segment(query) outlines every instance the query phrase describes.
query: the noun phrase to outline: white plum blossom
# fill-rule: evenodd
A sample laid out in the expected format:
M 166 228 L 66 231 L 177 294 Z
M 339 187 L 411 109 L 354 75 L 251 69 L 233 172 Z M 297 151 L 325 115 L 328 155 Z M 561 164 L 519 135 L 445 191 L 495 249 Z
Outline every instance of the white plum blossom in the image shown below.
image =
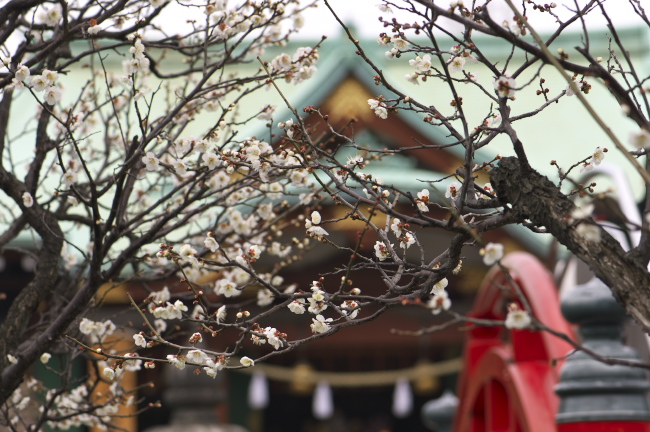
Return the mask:
M 605 157 L 605 153 L 606 149 L 602 149 L 601 147 L 597 147 L 594 152 L 592 156 L 592 161 L 594 165 L 598 166 L 603 161 Z
M 429 192 L 427 189 L 423 189 L 423 190 L 417 193 L 417 196 L 416 203 L 419 211 L 424 212 L 428 212 L 429 210 L 428 206 L 429 200 Z
M 520 309 L 517 305 L 513 303 L 509 306 L 509 310 L 505 320 L 504 326 L 508 329 L 514 329 L 521 330 L 529 328 L 531 326 L 532 320 L 528 312 Z
M 233 282 L 228 279 L 223 278 L 217 281 L 215 285 L 214 292 L 219 295 L 223 295 L 226 297 L 233 297 L 241 295 L 241 291 L 237 289 L 237 285 Z
M 190 316 L 195 319 L 201 321 L 205 321 L 205 311 L 201 305 L 197 303 L 194 307 Z M 202 342 L 203 338 L 200 333 L 194 333 L 190 339 L 190 343 Z
M 273 117 L 273 114 L 277 107 L 273 105 L 266 105 L 262 110 L 260 114 L 259 114 L 257 118 L 261 120 L 267 121 L 271 121 Z
M 94 24 L 94 22 L 88 27 L 87 32 L 88 34 L 93 36 L 98 34 L 102 29 L 102 28 L 100 25 Z
M 455 200 L 459 197 L 460 187 L 459 183 L 455 181 L 448 185 L 445 195 L 446 198 Z
M 260 258 L 262 251 L 263 253 L 264 248 L 258 245 L 251 245 L 248 251 L 248 255 L 252 260 L 256 260 Z
M 305 299 L 301 298 L 295 300 L 288 305 L 289 310 L 295 314 L 304 314 L 305 310 Z
M 487 118 L 486 122 L 486 126 L 492 128 L 494 128 L 500 125 L 502 120 L 500 113 L 496 113 L 496 114 L 491 115 Z
M 25 192 L 22 194 L 22 198 L 23 204 L 25 207 L 29 208 L 33 206 L 34 202 L 32 195 L 28 192 Z
M 390 227 L 395 236 L 399 238 L 403 235 L 404 231 L 403 229 L 403 225 L 400 219 L 398 218 L 393 218 L 392 222 Z
M 388 112 L 385 106 L 379 100 L 375 99 L 369 99 L 368 102 L 370 108 L 374 110 L 376 116 L 377 116 L 383 119 L 386 119 L 388 115 Z
M 187 312 L 188 310 L 187 306 L 184 305 L 180 300 L 176 300 L 172 306 L 168 303 L 170 311 L 170 318 L 168 319 L 181 319 L 182 317 L 182 312 Z
M 585 172 L 589 172 L 593 170 L 594 168 L 594 164 L 590 162 L 586 162 L 580 166 L 579 172 L 581 173 Z
M 404 249 L 407 249 L 412 245 L 416 243 L 415 235 L 411 232 L 407 232 L 402 236 L 400 238 L 400 247 Z
M 313 333 L 325 333 L 331 329 L 330 323 L 334 320 L 331 318 L 325 319 L 322 315 L 318 314 L 316 317 L 312 319 L 313 323 L 310 326 Z
M 307 299 L 309 303 L 308 311 L 313 314 L 317 314 L 321 312 L 322 312 L 328 308 L 328 304 L 322 300 L 318 300 L 312 297 Z
M 180 176 L 184 176 L 187 175 L 187 168 L 188 168 L 186 164 L 183 160 L 177 159 L 173 161 L 172 162 L 172 166 L 177 174 Z
M 484 190 L 489 193 L 495 196 L 496 196 L 496 193 L 492 187 L 490 183 L 486 183 L 483 187 Z M 486 199 L 491 199 L 490 196 L 483 194 L 481 194 L 481 198 Z
M 349 319 L 354 319 L 357 317 L 360 310 L 358 307 L 359 306 L 357 302 L 353 300 L 346 300 L 345 302 L 340 305 L 341 311 L 342 312 L 346 315 L 347 315 Z
M 48 363 L 51 358 L 52 357 L 50 353 L 44 352 L 40 357 L 40 359 L 41 363 L 46 364 Z
M 498 243 L 493 243 L 489 242 L 481 251 L 481 255 L 483 256 L 483 261 L 485 265 L 490 266 L 494 264 L 503 258 L 504 254 L 504 248 L 502 244 Z
M 390 60 L 390 59 L 394 58 L 395 55 L 399 53 L 399 50 L 397 48 L 393 48 L 388 51 L 385 52 L 385 57 Z
M 405 50 L 409 48 L 409 43 L 405 40 L 398 36 L 393 36 L 391 40 L 395 48 L 399 50 Z
M 207 375 L 211 377 L 211 378 L 215 378 L 217 374 L 217 372 L 223 369 L 224 365 L 221 361 L 216 361 L 212 358 L 208 358 L 205 362 L 205 366 L 203 368 Z
M 319 225 L 321 221 L 321 216 L 319 212 L 317 211 L 313 211 L 311 215 L 311 222 L 315 225 Z
M 250 358 L 246 356 L 245 356 L 240 359 L 240 361 L 241 365 L 245 367 L 250 367 L 254 366 L 255 362 Z
M 293 125 L 294 124 L 293 119 L 286 120 L 288 121 L 278 123 L 278 128 L 285 130 L 291 129 Z
M 590 242 L 599 242 L 601 239 L 600 228 L 596 225 L 584 222 L 578 224 L 575 232 L 586 240 Z
M 650 132 L 644 129 L 639 130 L 639 131 L 631 133 L 629 137 L 629 141 L 632 147 L 637 148 L 650 148 Z
M 201 350 L 189 350 L 186 356 L 186 361 L 191 363 L 195 363 L 201 365 L 205 362 L 208 358 L 207 354 Z
M 448 282 L 447 278 L 444 278 L 439 281 L 432 287 L 431 294 L 439 294 L 444 291 L 447 286 L 448 286 Z
M 140 333 L 133 335 L 133 337 L 135 345 L 145 348 L 147 347 L 147 342 L 143 335 Z
M 405 75 L 406 80 L 411 83 L 417 85 L 419 85 L 419 76 L 417 72 L 413 72 Z
M 199 262 L 197 258 L 198 254 L 196 250 L 192 246 L 188 244 L 184 244 L 179 251 L 179 256 L 185 261 L 189 263 L 194 267 L 198 266 Z
M 158 307 L 153 310 L 153 313 L 156 318 L 167 319 L 182 319 L 182 312 L 187 312 L 188 308 L 180 300 L 176 300 L 174 304 L 167 302 L 164 307 Z
M 575 92 L 572 87 L 570 83 L 568 84 L 567 85 L 565 91 L 566 96 L 571 96 L 575 95 Z M 573 80 L 572 82 L 579 90 L 580 88 L 580 84 L 578 80 Z
M 18 362 L 17 358 L 14 356 L 10 354 L 7 354 L 7 360 L 8 360 L 10 364 L 17 364 Z
M 50 105 L 55 105 L 61 99 L 62 95 L 61 89 L 59 87 L 53 86 L 49 86 L 44 93 L 44 98 L 46 103 Z
M 269 344 L 273 346 L 277 350 L 283 346 L 283 342 L 281 338 L 281 333 L 275 328 L 269 327 L 264 328 L 264 334 L 266 337 Z
M 466 61 L 464 57 L 460 56 L 456 56 L 449 61 L 448 65 L 448 69 L 450 73 L 455 73 L 463 71 L 464 67 Z
M 148 297 L 151 301 L 149 305 L 149 310 L 152 311 L 155 306 L 163 304 L 171 299 L 171 295 L 168 287 L 166 286 L 159 291 L 155 291 L 150 293 Z
M 24 82 L 30 75 L 30 70 L 27 66 L 20 64 L 22 65 L 19 65 L 15 72 L 15 79 L 21 82 Z
M 218 324 L 225 321 L 226 317 L 227 310 L 226 309 L 226 305 L 222 305 L 217 311 L 215 314 L 215 318 Z
M 130 359 L 132 360 L 127 360 L 123 363 L 124 369 L 130 372 L 135 372 L 141 370 L 142 362 L 142 360 L 138 359 Z M 128 353 L 123 356 L 127 357 L 137 357 L 139 356 L 135 353 Z
M 381 261 L 383 261 L 390 257 L 390 248 L 388 247 L 382 242 L 381 241 L 377 241 L 374 246 L 375 254 L 377 258 Z M 394 245 L 390 244 L 391 248 Z
M 521 35 L 521 28 L 519 24 L 517 22 L 513 21 L 503 21 L 502 25 L 507 29 L 514 35 L 518 37 L 519 36 Z
M 158 319 L 154 320 L 154 327 L 157 333 L 163 333 L 167 328 L 167 323 L 162 319 Z
M 59 72 L 46 69 L 42 72 L 42 76 L 45 81 L 46 81 L 47 85 L 52 86 L 55 84 L 59 77 L 58 73 Z
M 512 77 L 502 76 L 494 80 L 494 87 L 497 92 L 498 96 L 502 98 L 507 98 L 514 99 L 516 90 L 516 81 Z
M 212 170 L 221 165 L 221 160 L 219 156 L 218 156 L 214 153 L 204 153 L 202 156 L 202 160 L 204 164 L 208 167 L 208 169 Z
M 170 355 L 165 356 L 167 359 L 169 363 L 173 365 L 177 368 L 181 370 L 183 370 L 184 369 L 186 365 L 186 361 L 184 356 Z
M 393 13 L 393 11 L 391 7 L 387 4 L 381 3 L 379 4 L 376 5 L 376 6 L 381 12 L 388 13 Z
M 571 221 L 576 220 L 580 220 L 585 219 L 591 217 L 592 213 L 593 213 L 594 207 L 593 203 L 589 203 L 580 207 L 576 207 L 571 213 L 570 217 Z
M 153 152 L 147 152 L 146 157 L 145 155 L 142 159 L 143 164 L 144 163 L 147 170 L 150 171 L 156 171 L 159 167 L 159 160 L 155 155 Z
M 106 336 L 110 335 L 116 330 L 116 326 L 111 320 L 107 320 L 103 322 L 98 322 L 92 321 L 83 317 L 79 325 L 79 329 L 81 333 L 90 336 L 93 341 L 102 340 Z
M 39 20 L 44 24 L 48 26 L 57 26 L 60 22 L 62 18 L 62 9 L 60 4 L 56 4 L 52 7 L 43 7 L 40 11 L 38 15 Z
M 434 295 L 429 301 L 427 305 L 435 316 L 444 310 L 448 310 L 451 306 L 451 302 L 446 291 L 442 290 Z
M 203 368 L 207 375 L 212 378 L 216 378 L 217 372 L 214 368 L 209 367 L 205 366 Z
M 204 242 L 204 246 L 213 253 L 218 251 L 219 247 L 218 243 L 214 237 L 210 235 L 209 235 L 205 238 Z
M 257 297 L 257 305 L 261 307 L 267 306 L 273 303 L 274 298 L 273 293 L 268 289 L 265 288 L 258 290 Z
M 307 228 L 307 233 L 311 236 L 318 238 L 321 238 L 329 234 L 326 230 L 319 226 L 313 226 L 308 229 Z
M 39 92 L 45 90 L 48 86 L 49 85 L 46 79 L 41 75 L 36 75 L 31 77 L 30 83 L 34 91 Z
M 76 172 L 72 170 L 67 170 L 63 175 L 61 181 L 62 185 L 66 187 L 69 187 L 75 183 L 76 183 L 78 176 L 77 172 Z
M 422 57 L 418 56 L 417 55 L 415 59 L 409 60 L 409 64 L 413 67 L 420 72 L 426 72 L 430 70 L 432 66 L 431 59 L 430 55 L 425 55 Z

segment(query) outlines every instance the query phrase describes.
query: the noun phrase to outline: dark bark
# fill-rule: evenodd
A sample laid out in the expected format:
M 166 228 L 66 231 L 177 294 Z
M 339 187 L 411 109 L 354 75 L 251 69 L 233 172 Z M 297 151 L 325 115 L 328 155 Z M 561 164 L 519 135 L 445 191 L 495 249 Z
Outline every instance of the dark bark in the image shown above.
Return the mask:
M 505 158 L 500 161 L 499 166 L 491 173 L 491 182 L 502 204 L 516 214 L 521 222 L 528 218 L 538 227 L 543 226 L 561 243 L 587 264 L 597 277 L 609 286 L 616 298 L 647 332 L 650 332 L 650 297 L 648 292 L 650 285 L 650 274 L 647 269 L 647 262 L 625 252 L 619 243 L 600 227 L 600 241 L 590 241 L 576 231 L 578 223 L 570 218 L 571 213 L 576 207 L 570 199 L 553 183 L 545 177 L 533 170 L 522 170 L 522 163 L 517 158 Z M 581 223 L 594 223 L 590 219 Z

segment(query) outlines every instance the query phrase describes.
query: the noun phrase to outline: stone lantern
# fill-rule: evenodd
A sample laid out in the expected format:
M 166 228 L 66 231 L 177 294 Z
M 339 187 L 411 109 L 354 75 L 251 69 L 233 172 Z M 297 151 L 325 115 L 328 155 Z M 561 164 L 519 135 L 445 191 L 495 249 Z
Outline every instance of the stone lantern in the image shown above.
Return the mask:
M 650 431 L 650 410 L 648 404 L 647 393 L 650 386 L 645 369 L 623 365 L 610 365 L 591 356 L 583 351 L 577 351 L 568 357 L 562 368 L 559 382 L 555 389 L 560 399 L 560 405 L 556 418 L 559 432 L 590 430 L 595 431 Z M 586 284 L 579 286 L 567 293 L 561 304 L 562 313 L 569 322 L 578 325 L 578 332 L 581 337 L 581 344 L 587 349 L 605 358 L 613 358 L 631 362 L 641 362 L 639 355 L 633 348 L 623 345 L 621 338 L 622 327 L 627 318 L 624 310 L 617 302 L 606 285 L 598 279 L 594 278 Z

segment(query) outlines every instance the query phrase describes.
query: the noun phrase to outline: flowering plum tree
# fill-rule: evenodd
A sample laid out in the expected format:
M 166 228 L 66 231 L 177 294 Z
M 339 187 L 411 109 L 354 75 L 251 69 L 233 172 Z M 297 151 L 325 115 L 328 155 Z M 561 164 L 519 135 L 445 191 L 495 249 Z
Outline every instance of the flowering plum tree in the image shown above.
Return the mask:
M 566 98 L 578 97 L 593 117 L 589 121 L 601 126 L 618 151 L 626 157 L 634 173 L 647 187 L 650 183 L 645 159 L 650 133 L 647 96 L 644 88 L 647 78 L 635 65 L 603 2 L 596 0 L 568 5 L 544 4 L 526 0 L 518 8 L 508 0 L 510 20 L 495 22 L 487 3 L 455 1 L 450 3 L 427 0 L 385 2 L 380 7 L 386 17 L 395 11 L 409 11 L 408 21 L 380 18 L 387 30 L 376 42 L 386 47 L 386 58 L 406 57 L 413 70 L 404 78 L 412 84 L 421 85 L 442 81 L 452 96 L 451 107 L 414 97 L 391 82 L 364 52 L 357 40 L 358 53 L 376 70 L 375 80 L 390 90 L 396 97 L 379 96 L 367 102 L 378 117 L 385 119 L 390 111 L 411 110 L 421 114 L 425 122 L 442 129 L 454 140 L 450 145 L 464 148 L 464 163 L 454 175 L 460 181 L 449 184 L 446 194 L 449 220 L 433 220 L 427 216 L 422 194 L 410 198 L 419 211 L 414 215 L 395 214 L 388 204 L 380 205 L 385 212 L 413 226 L 437 227 L 457 232 L 450 248 L 433 265 L 440 263 L 440 268 L 427 274 L 429 285 L 456 267 L 460 254 L 460 246 L 466 242 L 480 242 L 481 234 L 506 224 L 521 224 L 533 231 L 549 233 L 587 264 L 593 272 L 611 288 L 615 296 L 646 331 L 650 330 L 650 303 L 644 288 L 650 281 L 647 267 L 650 256 L 647 225 L 650 206 L 646 198 L 642 221 L 632 222 L 627 214 L 622 222 L 641 236 L 639 243 L 629 251 L 592 219 L 594 184 L 581 185 L 576 182 L 572 190 L 564 192 L 561 187 L 565 180 L 600 165 L 607 150 L 598 146 L 570 167 L 562 167 L 551 161 L 558 168 L 559 182 L 555 184 L 537 172 L 516 129 L 517 122 L 539 114 Z M 612 100 L 638 128 L 630 137 L 630 146 L 625 147 L 590 105 L 587 98 L 594 82 L 602 83 L 613 96 Z M 476 158 L 475 153 L 497 139 L 501 135 L 507 136 L 516 157 L 501 158 L 494 169 Z M 463 106 L 461 84 L 476 87 L 486 102 L 482 123 L 472 125 Z M 606 59 L 592 52 L 603 48 L 590 43 L 591 30 L 586 23 L 596 14 L 606 23 L 609 43 Z M 576 23 L 583 41 L 575 49 L 581 58 L 572 59 L 562 47 L 552 54 L 548 47 Z M 484 51 L 478 41 L 483 35 L 505 40 L 511 51 L 504 63 L 498 64 Z M 553 95 L 544 85 L 544 75 L 553 68 L 564 76 L 567 86 Z M 527 91 L 544 99 L 532 110 L 514 110 L 516 96 Z M 542 39 L 534 29 L 534 19 L 550 18 L 553 29 L 550 37 Z M 497 262 L 503 253 L 502 246 L 491 244 L 484 248 L 486 265 Z M 392 256 L 398 262 L 397 250 L 385 240 L 376 251 L 381 260 Z M 472 70 L 472 64 L 480 64 L 492 77 L 492 86 L 485 85 Z M 640 2 L 631 0 L 629 6 L 638 19 L 647 25 L 649 20 Z M 477 185 L 477 172 L 490 171 L 490 185 Z M 513 66 L 511 61 L 518 53 L 526 56 L 522 64 Z M 583 198 L 581 207 L 577 207 L 571 197 L 576 194 Z M 451 38 L 454 46 L 443 46 Z M 406 231 L 395 231 L 397 237 Z
M 650 306 L 644 288 L 650 284 L 648 221 L 628 228 L 641 232 L 641 243 L 628 252 L 592 218 L 588 201 L 577 208 L 570 195 L 592 196 L 591 184 L 565 191 L 535 170 L 517 133 L 517 122 L 543 112 L 569 96 L 583 99 L 593 82 L 603 82 L 638 128 L 633 149 L 625 149 L 613 135 L 614 145 L 634 163 L 636 174 L 649 184 L 647 168 L 638 163 L 650 142 L 646 78 L 638 74 L 613 26 L 608 59 L 592 56 L 587 26 L 583 28 L 582 58 L 574 60 L 546 48 L 571 25 L 594 13 L 609 17 L 600 0 L 589 0 L 565 17 L 555 13 L 556 6 L 524 1 L 512 22 L 494 22 L 488 4 L 422 0 L 382 2 L 382 15 L 401 8 L 411 13 L 408 22 L 388 18 L 377 43 L 386 47 L 386 57 L 411 66 L 404 80 L 414 85 L 445 84 L 453 96 L 452 105 L 410 96 L 389 80 L 351 34 L 359 54 L 376 72 L 375 80 L 394 95 L 368 99 L 369 109 L 383 120 L 401 110 L 415 111 L 433 128 L 441 128 L 463 152 L 463 160 L 444 193 L 434 195 L 437 179 L 427 179 L 418 190 L 402 190 L 365 171 L 368 163 L 379 164 L 391 150 L 376 151 L 357 145 L 354 135 L 338 129 L 314 106 L 299 112 L 287 101 L 292 116 L 278 124 L 281 134 L 276 142 L 238 136 L 250 119 L 260 118 L 274 124 L 274 107 L 266 105 L 253 112 L 239 112 L 238 105 L 258 89 L 275 87 L 278 80 L 298 83 L 313 76 L 319 56 L 316 44 L 258 62 L 269 46 L 282 46 L 301 23 L 302 7 L 294 0 L 216 1 L 168 3 L 164 0 L 10 0 L 0 10 L 1 69 L 0 74 L 0 184 L 3 212 L 0 246 L 8 250 L 19 244 L 36 262 L 33 279 L 18 293 L 0 327 L 0 423 L 35 431 L 45 424 L 107 426 L 118 406 L 133 404 L 133 394 L 120 383 L 125 372 L 167 364 L 181 369 L 191 367 L 213 379 L 222 368 L 250 367 L 258 361 L 349 326 L 372 320 L 391 307 L 416 303 L 439 313 L 455 314 L 446 289 L 448 276 L 460 271 L 465 248 L 480 247 L 485 265 L 500 264 L 504 245 L 484 241 L 484 233 L 515 223 L 553 236 L 588 264 L 647 331 L 650 327 Z M 317 279 L 308 287 L 285 283 L 281 271 L 314 244 L 340 249 L 351 258 L 343 269 L 328 269 L 342 280 L 332 287 Z M 88 315 L 107 289 L 126 282 L 147 288 L 149 295 L 128 305 L 142 324 L 118 324 L 130 333 L 128 350 L 114 346 L 116 323 Z M 64 377 L 61 388 L 49 389 L 29 375 L 32 364 L 49 362 L 54 353 L 94 364 L 83 380 L 72 380 L 70 368 L 50 369 Z M 480 33 L 507 42 L 513 52 L 524 52 L 526 61 L 511 71 L 485 54 L 474 38 Z M 360 237 L 372 238 L 374 250 L 337 244 L 330 232 L 347 219 L 363 226 Z M 484 118 L 475 126 L 466 118 L 458 85 L 474 86 L 487 102 Z M 282 311 L 298 315 L 312 335 L 298 340 L 275 327 L 260 325 Z M 478 162 L 475 153 L 503 134 L 510 140 L 517 156 Z M 386 290 L 379 296 L 366 295 L 351 283 L 355 272 L 370 270 L 380 275 Z M 417 233 L 426 229 L 444 230 L 453 236 L 443 252 L 431 258 Z M 174 10 L 178 6 L 191 14 L 186 33 L 169 35 L 158 20 Z M 605 150 L 597 147 L 559 175 L 561 182 L 602 162 Z M 542 327 L 521 303 L 512 305 L 504 325 L 511 328 Z M 567 74 L 567 87 L 552 94 L 543 87 L 542 71 L 555 67 Z M 542 41 L 526 21 L 537 14 L 552 16 L 556 29 L 550 38 Z M 543 100 L 535 109 L 514 115 L 511 110 L 517 95 L 535 91 Z M 234 345 L 218 347 L 203 340 L 224 332 L 236 334 Z M 241 355 L 246 344 L 268 344 L 268 353 L 254 359 Z M 468 66 L 479 62 L 492 76 L 487 87 Z M 344 211 L 334 219 L 324 219 L 321 206 L 332 203 Z M 100 401 L 91 397 L 99 383 L 109 384 L 108 398 Z M 650 24 L 638 1 L 630 0 L 636 14 Z M 26 104 L 36 105 L 34 118 L 20 114 Z M 490 172 L 490 185 L 476 182 L 479 172 Z M 305 227 L 301 239 L 287 233 L 295 226 Z M 117 59 L 123 63 L 121 73 L 107 65 Z M 343 161 L 339 153 L 351 148 L 356 154 Z M 452 46 L 441 46 L 441 34 L 455 42 Z M 152 354 L 154 347 L 166 350 L 162 356 Z M 532 70 L 533 79 L 520 79 Z
M 296 200 L 289 204 L 287 188 L 307 186 L 308 172 L 303 160 L 257 139 L 236 140 L 238 127 L 257 117 L 270 120 L 274 107 L 264 106 L 258 112 L 238 113 L 236 106 L 272 78 L 298 83 L 316 72 L 317 47 L 306 47 L 274 57 L 263 69 L 256 59 L 268 46 L 282 46 L 302 24 L 302 6 L 293 0 L 227 2 L 223 0 L 172 4 L 165 0 L 73 1 L 60 2 L 11 0 L 0 8 L 2 58 L 0 78 L 0 140 L 3 218 L 2 247 L 11 249 L 21 237 L 32 239 L 23 250 L 35 260 L 34 278 L 20 292 L 2 322 L 0 396 L 3 425 L 34 430 L 49 422 L 61 426 L 106 424 L 119 405 L 132 402 L 132 395 L 111 387 L 112 398 L 101 403 L 88 401 L 90 391 L 100 380 L 118 381 L 124 370 L 140 369 L 142 362 L 135 352 L 100 360 L 96 376 L 88 381 L 70 381 L 69 368 L 57 371 L 65 378 L 62 389 L 47 389 L 33 379 L 20 388 L 26 372 L 37 360 L 47 364 L 52 355 L 71 351 L 67 363 L 86 353 L 75 349 L 76 343 L 62 338 L 66 334 L 109 353 L 108 339 L 117 327 L 110 320 L 99 322 L 84 317 L 102 285 L 128 280 L 144 282 L 166 280 L 178 271 L 194 292 L 198 309 L 189 300 L 171 299 L 166 288 L 150 297 L 151 331 L 135 335 L 136 349 L 162 340 L 166 320 L 188 319 L 218 324 L 230 319 L 224 306 L 213 310 L 204 300 L 203 289 L 227 298 L 238 296 L 245 285 L 260 284 L 260 295 L 270 303 L 283 287 L 277 272 L 256 272 L 253 266 L 263 253 L 281 260 L 292 246 L 278 236 L 292 211 L 311 198 L 295 192 Z M 228 358 L 195 350 L 169 355 L 169 362 L 182 368 L 186 362 L 202 364 L 212 377 Z M 185 33 L 168 34 L 164 23 L 179 13 L 190 16 Z M 216 269 L 224 276 L 210 286 L 194 282 Z M 35 408 L 30 400 L 40 400 L 41 411 L 33 418 L 20 413 Z M 200 117 L 203 129 L 189 132 Z M 247 335 L 264 333 L 249 326 Z M 202 336 L 197 333 L 189 343 L 198 343 Z M 279 332 L 274 346 L 284 345 Z M 237 67 L 255 61 L 257 67 Z

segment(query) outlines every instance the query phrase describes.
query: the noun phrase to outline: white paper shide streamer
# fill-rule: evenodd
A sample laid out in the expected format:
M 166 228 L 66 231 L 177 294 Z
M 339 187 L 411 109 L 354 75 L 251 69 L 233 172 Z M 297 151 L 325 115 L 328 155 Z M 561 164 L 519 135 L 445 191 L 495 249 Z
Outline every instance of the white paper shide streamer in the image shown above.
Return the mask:
M 249 387 L 248 396 L 248 402 L 251 409 L 263 409 L 267 407 L 269 402 L 269 395 L 268 382 L 266 377 L 262 372 L 257 372 L 253 374 Z
M 312 406 L 312 409 L 314 417 L 320 420 L 329 419 L 333 414 L 334 408 L 332 392 L 328 382 L 324 381 L 320 381 L 315 390 Z
M 400 378 L 396 383 L 393 395 L 393 402 L 392 411 L 395 417 L 402 418 L 408 416 L 412 412 L 413 406 L 413 397 L 409 383 L 409 381 L 405 378 Z

